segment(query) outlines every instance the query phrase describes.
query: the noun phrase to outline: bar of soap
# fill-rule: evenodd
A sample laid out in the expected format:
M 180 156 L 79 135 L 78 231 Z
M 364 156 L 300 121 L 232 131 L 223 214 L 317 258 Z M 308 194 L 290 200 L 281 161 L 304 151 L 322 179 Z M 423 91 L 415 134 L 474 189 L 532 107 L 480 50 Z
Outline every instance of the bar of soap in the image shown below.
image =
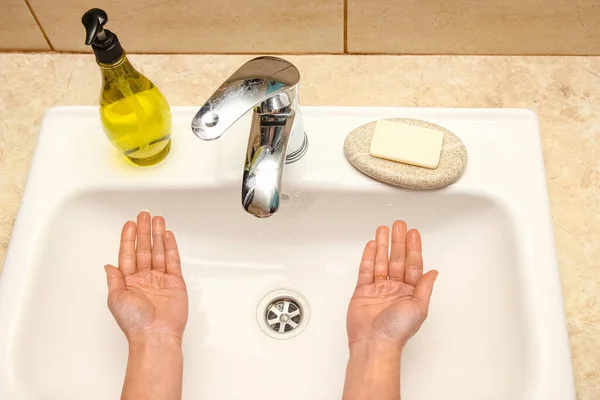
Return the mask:
M 380 158 L 412 165 L 433 169 L 437 168 L 439 163 L 444 137 L 444 132 L 433 129 L 385 120 L 377 121 L 370 145 L 369 153 L 373 157 Z

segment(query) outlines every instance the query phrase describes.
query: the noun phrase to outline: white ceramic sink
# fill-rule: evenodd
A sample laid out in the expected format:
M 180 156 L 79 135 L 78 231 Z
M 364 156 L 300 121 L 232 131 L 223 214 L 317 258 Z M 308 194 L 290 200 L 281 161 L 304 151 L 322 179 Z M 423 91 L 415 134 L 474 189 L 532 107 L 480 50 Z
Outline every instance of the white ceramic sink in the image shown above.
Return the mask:
M 403 219 L 423 233 L 426 266 L 440 271 L 427 321 L 405 351 L 402 370 L 403 400 L 572 400 L 575 396 L 536 115 L 524 110 L 477 110 L 314 107 L 303 108 L 310 149 L 302 160 L 285 168 L 281 208 L 272 218 L 258 219 L 246 213 L 240 204 L 241 174 L 248 133 L 248 118 L 239 121 L 219 141 L 202 142 L 188 128 L 196 108 L 174 108 L 173 150 L 165 162 L 147 170 L 125 164 L 103 135 L 96 108 L 73 107 L 50 109 L 45 119 L 0 282 L 0 398 L 9 400 L 82 399 L 118 399 L 126 364 L 126 342 L 106 307 L 105 263 L 116 261 L 121 225 L 143 208 L 164 216 L 178 237 L 190 299 L 190 315 L 184 343 L 185 360 L 184 399 L 258 399 L 271 398 L 327 400 L 340 398 L 347 354 L 344 314 L 355 283 L 360 251 L 379 225 Z M 450 188 L 434 191 L 407 191 L 375 182 L 355 170 L 343 157 L 343 139 L 353 128 L 373 120 L 391 117 L 417 118 L 437 123 L 456 133 L 468 147 L 469 163 L 464 177 Z M 281 341 L 268 336 L 257 326 L 257 307 L 266 294 L 279 288 L 294 290 L 305 297 L 311 315 L 305 330 L 295 337 Z

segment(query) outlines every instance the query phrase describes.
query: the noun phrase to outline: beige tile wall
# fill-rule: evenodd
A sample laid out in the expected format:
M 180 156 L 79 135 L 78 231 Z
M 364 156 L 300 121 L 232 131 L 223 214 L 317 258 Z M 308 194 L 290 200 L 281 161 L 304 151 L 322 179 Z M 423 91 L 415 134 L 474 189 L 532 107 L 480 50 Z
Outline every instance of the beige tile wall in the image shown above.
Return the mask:
M 343 0 L 288 0 L 284 1 L 266 0 L 128 0 L 28 0 L 55 49 L 63 51 L 91 51 L 84 46 L 84 31 L 80 21 L 83 13 L 89 8 L 99 7 L 107 11 L 109 18 L 108 28 L 118 35 L 125 49 L 131 52 L 166 53 L 245 53 L 249 52 L 280 53 L 312 52 L 317 53 L 338 53 L 343 51 L 344 30 L 343 17 Z
M 109 28 L 118 34 L 125 48 L 130 52 L 155 53 L 345 53 L 436 54 L 577 54 L 600 55 L 600 0 L 285 0 L 77 0 L 0 0 L 0 50 L 49 50 L 79 52 L 91 52 L 83 44 L 84 32 L 80 22 L 81 14 L 91 7 L 105 8 L 109 15 Z
M 34 18 L 23 0 L 0 0 L 0 51 L 5 50 L 25 50 L 29 51 L 50 50 L 48 43 L 45 39 Z
M 454 54 L 600 54 L 600 0 L 348 0 L 348 48 L 349 52 L 370 53 Z

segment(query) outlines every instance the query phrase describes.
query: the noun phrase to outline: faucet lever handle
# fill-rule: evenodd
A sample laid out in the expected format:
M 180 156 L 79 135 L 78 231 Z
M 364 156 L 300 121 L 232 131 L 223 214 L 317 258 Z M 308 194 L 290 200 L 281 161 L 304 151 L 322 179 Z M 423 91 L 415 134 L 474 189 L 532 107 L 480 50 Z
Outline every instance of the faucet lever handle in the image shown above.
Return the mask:
M 298 69 L 291 63 L 283 59 L 275 57 L 258 57 L 247 62 L 241 67 L 220 86 L 200 109 L 192 120 L 191 128 L 195 135 L 204 140 L 213 140 L 218 138 L 232 125 L 247 112 L 270 98 L 276 97 L 277 101 L 271 102 L 271 106 L 277 104 L 286 107 L 296 100 L 296 87 L 300 78 Z M 276 96 L 281 93 L 285 93 L 289 96 Z

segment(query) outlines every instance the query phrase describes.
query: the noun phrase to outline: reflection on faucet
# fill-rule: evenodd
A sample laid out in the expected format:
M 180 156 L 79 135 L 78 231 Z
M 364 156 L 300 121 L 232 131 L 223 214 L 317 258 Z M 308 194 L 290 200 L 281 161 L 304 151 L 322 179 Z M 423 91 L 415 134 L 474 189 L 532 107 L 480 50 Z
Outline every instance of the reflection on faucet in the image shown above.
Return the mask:
M 298 101 L 299 72 L 294 65 L 283 59 L 272 57 L 258 57 L 246 63 L 224 82 L 201 108 L 192 120 L 192 131 L 203 140 L 211 140 L 219 138 L 231 125 L 252 108 L 253 114 L 244 167 L 242 187 L 242 204 L 248 212 L 258 217 L 269 217 L 278 210 L 280 191 L 284 165 L 299 160 L 307 151 L 308 141 L 304 131 Z

